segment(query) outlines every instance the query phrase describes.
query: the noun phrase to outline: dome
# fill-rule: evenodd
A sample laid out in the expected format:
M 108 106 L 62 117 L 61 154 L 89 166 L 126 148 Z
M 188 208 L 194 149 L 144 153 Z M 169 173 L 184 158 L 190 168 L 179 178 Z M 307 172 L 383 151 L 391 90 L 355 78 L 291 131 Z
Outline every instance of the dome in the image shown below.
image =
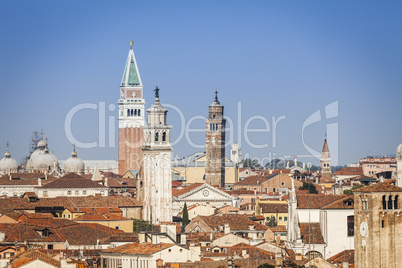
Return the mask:
M 402 160 L 402 144 L 400 144 L 397 148 L 396 153 L 397 159 L 398 159 Z
M 0 160 L 0 173 L 17 172 L 18 166 L 18 164 L 16 160 L 12 158 L 8 148 L 4 158 Z
M 58 168 L 58 166 L 59 166 L 57 157 L 48 151 L 50 150 L 46 147 L 39 155 L 35 156 L 33 163 L 34 164 L 30 167 L 36 170 L 53 170 L 54 167 Z M 32 160 L 32 155 L 30 159 Z
M 70 158 L 66 160 L 64 164 L 65 172 L 68 173 L 72 172 L 77 173 L 84 173 L 85 167 L 83 160 L 78 157 L 76 152 L 74 148 Z
M 47 146 L 46 142 L 43 141 L 43 139 L 40 141 L 39 142 L 37 145 L 38 148 L 45 148 Z

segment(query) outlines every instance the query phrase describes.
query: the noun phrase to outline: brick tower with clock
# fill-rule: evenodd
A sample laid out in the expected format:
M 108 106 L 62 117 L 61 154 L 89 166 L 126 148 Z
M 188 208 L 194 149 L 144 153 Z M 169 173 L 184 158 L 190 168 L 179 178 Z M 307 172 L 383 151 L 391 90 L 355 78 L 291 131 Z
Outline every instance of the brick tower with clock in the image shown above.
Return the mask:
M 144 141 L 143 127 L 145 123 L 145 118 L 144 114 L 145 110 L 145 101 L 143 98 L 143 87 L 141 79 L 133 49 L 133 43 L 131 40 L 130 48 L 125 67 L 120 87 L 120 98 L 118 102 L 119 124 L 119 174 L 123 174 L 128 170 L 140 170 L 142 159 L 142 154 L 141 147 Z

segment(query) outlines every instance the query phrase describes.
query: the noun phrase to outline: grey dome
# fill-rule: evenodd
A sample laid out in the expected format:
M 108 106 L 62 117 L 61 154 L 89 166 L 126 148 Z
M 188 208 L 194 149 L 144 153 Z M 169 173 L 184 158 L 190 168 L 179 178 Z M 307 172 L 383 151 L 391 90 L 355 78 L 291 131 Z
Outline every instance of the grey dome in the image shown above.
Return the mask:
M 77 156 L 77 151 L 76 153 L 75 148 L 72 153 L 70 158 L 66 160 L 64 164 L 65 172 L 68 173 L 72 172 L 77 173 L 84 173 L 85 167 L 83 160 Z
M 0 173 L 17 172 L 18 168 L 18 164 L 16 160 L 11 157 L 11 154 L 7 148 L 7 151 L 4 158 L 0 160 Z

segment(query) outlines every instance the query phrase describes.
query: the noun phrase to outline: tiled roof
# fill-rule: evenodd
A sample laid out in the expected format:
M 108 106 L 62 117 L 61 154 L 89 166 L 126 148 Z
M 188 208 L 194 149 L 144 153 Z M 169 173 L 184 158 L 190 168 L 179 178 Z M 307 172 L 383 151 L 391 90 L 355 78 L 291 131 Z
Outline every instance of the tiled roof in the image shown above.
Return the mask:
M 354 263 L 354 250 L 345 250 L 329 258 L 328 259 L 329 262 L 334 263 L 338 263 L 347 262 L 350 264 Z
M 67 210 L 73 213 L 116 213 L 121 214 L 122 212 L 122 210 L 120 208 L 116 207 L 68 207 Z
M 174 246 L 174 244 L 168 243 L 164 243 L 154 244 L 147 242 L 149 243 L 135 243 L 127 244 L 117 247 L 109 249 L 103 250 L 103 252 L 107 253 L 128 254 L 149 255 L 154 254 L 160 251 L 168 248 Z
M 254 195 L 255 193 L 255 191 L 253 190 L 247 190 L 235 189 L 237 190 L 225 191 L 225 192 L 231 195 L 243 195 L 241 194 L 247 195 L 251 195 L 249 194 Z
M 365 187 L 363 187 L 354 191 L 355 192 L 402 192 L 402 187 L 399 187 L 392 184 L 395 183 L 395 180 L 391 180 L 381 183 L 375 183 Z
M 354 196 L 346 196 L 342 198 L 328 204 L 322 207 L 322 209 L 354 209 Z
M 10 181 L 10 175 L 4 175 L 0 177 L 0 185 L 31 185 L 33 186 L 38 185 L 38 178 L 41 178 L 42 185 L 46 184 L 53 181 L 57 179 L 56 177 L 48 175 L 46 180 L 46 175 L 42 173 L 11 173 L 11 177 L 12 178 Z
M 177 187 L 175 188 L 182 186 L 182 183 L 178 181 L 172 181 L 172 187 Z
M 251 177 L 246 177 L 246 178 L 234 184 L 234 186 L 243 185 L 260 185 L 267 180 L 265 177 L 261 176 L 249 176 Z
M 204 216 L 197 216 L 197 218 L 199 217 L 213 230 L 219 230 L 220 226 L 224 226 L 225 224 L 229 224 L 231 232 L 232 231 L 234 231 L 249 230 L 249 226 L 253 226 L 254 230 L 263 231 L 267 230 L 267 226 L 258 223 L 251 220 L 246 216 L 245 215 L 231 214 L 227 214 L 229 215 L 216 216 L 218 215 Z
M 64 176 L 58 179 L 48 183 L 43 186 L 37 188 L 47 189 L 68 188 L 108 188 L 93 181 L 82 177 L 77 174 L 73 173 L 69 173 Z
M 204 184 L 202 183 L 193 183 L 188 186 L 183 188 L 184 189 L 172 189 L 172 195 L 177 197 L 178 196 L 182 195 L 191 191 L 201 186 L 202 185 Z
M 113 242 L 131 242 L 131 243 L 135 242 L 139 242 L 138 237 L 138 233 L 118 233 L 111 235 L 106 241 L 102 241 L 106 244 Z
M 300 232 L 303 244 L 323 244 L 325 243 L 322 235 L 319 223 L 300 223 Z
M 211 252 L 204 252 L 203 256 L 206 257 L 214 257 L 219 256 L 220 253 L 223 256 L 242 256 L 245 249 L 247 256 L 248 254 L 248 258 L 253 259 L 260 258 L 258 259 L 270 258 L 274 259 L 275 255 L 275 252 L 270 252 L 244 243 L 240 243 L 236 245 L 233 245 L 235 246 L 225 248 L 226 252 L 217 253 Z
M 224 236 L 224 233 L 220 232 L 211 232 L 213 233 L 205 232 L 200 232 L 196 233 L 189 233 L 187 239 L 189 241 L 205 242 L 209 242 L 213 240 L 221 237 Z
M 278 225 L 275 227 L 269 227 L 269 229 L 270 229 L 274 232 L 287 232 L 287 226 L 283 225 Z
M 34 249 L 29 249 L 21 254 L 17 255 L 14 260 L 12 260 L 11 268 L 12 267 L 20 267 L 34 260 L 40 260 L 48 264 L 52 265 L 56 267 L 61 267 L 61 266 L 60 262 L 46 254 Z
M 63 237 L 68 241 L 70 245 L 92 245 L 97 244 L 98 240 L 101 240 L 111 236 L 112 235 L 117 233 L 124 232 L 123 231 L 101 225 L 94 223 L 82 223 L 78 224 L 72 225 L 57 229 Z
M 333 202 L 342 198 L 344 198 L 344 195 L 335 195 L 315 194 L 299 194 L 301 195 L 297 195 L 297 208 L 300 209 L 319 209 Z
M 288 204 L 284 203 L 259 203 L 261 210 L 262 213 L 277 213 L 275 212 L 282 213 L 288 213 Z
M 106 213 L 92 212 L 88 212 L 90 213 L 86 213 L 76 218 L 75 221 L 131 221 L 131 219 L 118 215 L 114 213 Z
M 333 175 L 355 175 L 353 176 L 363 175 L 363 171 L 362 167 L 345 167 L 333 173 Z
M 58 206 L 66 208 L 69 207 L 121 207 L 119 208 L 128 207 L 141 207 L 142 203 L 135 199 L 130 197 L 122 196 L 93 196 L 77 197 L 73 197 L 61 196 L 63 197 L 49 198 L 42 198 L 35 202 L 30 202 L 26 199 L 22 198 L 0 198 L 0 213 L 12 213 L 16 210 L 35 210 L 35 207 L 56 207 Z

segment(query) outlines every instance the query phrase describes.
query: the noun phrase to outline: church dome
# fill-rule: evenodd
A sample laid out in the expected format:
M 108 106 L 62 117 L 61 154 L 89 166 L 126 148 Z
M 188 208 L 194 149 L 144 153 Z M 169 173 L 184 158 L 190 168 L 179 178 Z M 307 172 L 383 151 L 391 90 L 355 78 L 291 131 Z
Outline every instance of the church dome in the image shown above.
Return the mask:
M 74 149 L 70 158 L 66 160 L 64 164 L 65 172 L 68 173 L 72 172 L 77 173 L 84 173 L 85 167 L 83 160 L 78 157 L 77 154 L 74 147 Z
M 42 140 L 40 141 L 39 142 L 37 145 L 38 148 L 42 148 L 43 149 L 47 146 L 46 142 L 45 142 Z
M 17 172 L 18 166 L 18 164 L 16 160 L 12 158 L 8 148 L 4 158 L 0 160 L 0 173 Z
M 32 168 L 36 170 L 53 170 L 54 166 L 56 169 L 59 166 L 57 157 L 51 153 L 50 153 L 48 148 L 46 147 L 39 155 L 35 157 Z M 36 152 L 35 150 L 34 154 Z M 32 155 L 31 158 L 32 160 Z
M 402 144 L 400 144 L 397 148 L 396 153 L 397 159 L 402 160 Z

